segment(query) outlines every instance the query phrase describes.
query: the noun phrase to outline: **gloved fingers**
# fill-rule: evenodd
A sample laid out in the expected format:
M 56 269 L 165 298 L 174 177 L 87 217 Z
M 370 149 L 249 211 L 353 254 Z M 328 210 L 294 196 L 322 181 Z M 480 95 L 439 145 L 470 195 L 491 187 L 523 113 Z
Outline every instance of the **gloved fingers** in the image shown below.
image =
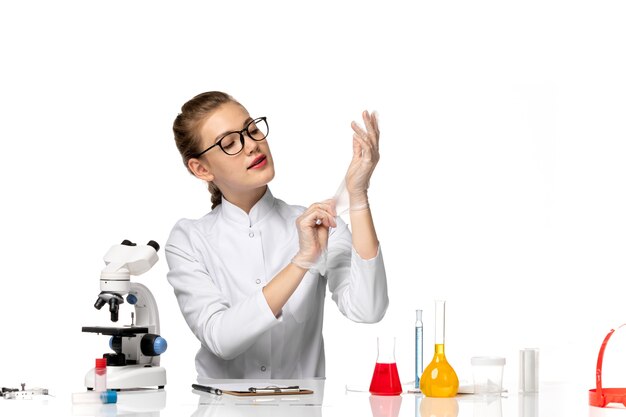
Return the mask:
M 335 216 L 337 215 L 336 210 L 336 201 L 332 198 L 330 198 L 315 204 L 321 204 L 324 209 L 328 211 L 331 215 Z
M 306 227 L 312 228 L 323 225 L 325 227 L 336 227 L 336 223 L 335 219 L 336 213 L 334 209 L 330 203 L 315 203 L 308 208 L 298 219 L 298 223 L 301 228 Z
M 366 141 L 370 143 L 377 149 L 379 142 L 379 133 L 377 121 L 375 114 L 371 114 L 367 111 L 364 111 L 362 115 L 365 127 L 365 129 L 357 123 L 354 120 L 351 125 L 354 132 Z
M 357 135 L 363 138 L 368 138 L 368 134 L 367 131 L 362 128 L 357 122 L 353 121 L 352 120 L 351 126 L 354 132 L 354 135 Z
M 367 132 L 368 139 L 371 141 L 374 146 L 378 147 L 379 133 L 377 126 L 376 115 L 373 113 L 370 114 L 368 111 L 363 111 L 363 118 Z
M 353 139 L 358 142 L 361 149 L 361 153 L 353 155 L 356 157 L 361 156 L 362 160 L 368 162 L 372 161 L 374 162 L 378 160 L 378 151 L 374 147 L 371 142 L 365 140 L 361 137 L 354 133 Z
M 305 213 L 308 212 L 316 210 L 321 210 L 326 211 L 330 214 L 336 216 L 335 205 L 335 203 L 333 199 L 329 199 L 319 202 L 315 203 L 308 207 L 305 211 Z
M 334 216 L 335 218 L 338 214 L 337 211 L 337 202 L 335 197 L 322 201 L 330 206 L 330 214 L 331 212 Z
M 378 152 L 378 148 L 374 147 L 371 142 L 363 140 L 363 139 L 355 134 L 353 137 L 354 141 L 359 143 L 361 150 L 360 154 L 356 152 L 353 156 L 353 162 L 356 158 L 360 160 L 359 162 L 370 169 L 370 167 L 375 166 L 380 158 L 380 154 Z
M 352 121 L 351 125 L 353 130 L 353 157 L 344 180 L 349 196 L 349 207 L 351 211 L 369 207 L 365 193 L 369 187 L 369 182 L 375 167 L 380 159 L 379 148 L 379 134 L 378 121 L 376 113 L 369 113 L 367 110 L 362 112 L 362 115 L 365 127 L 360 126 L 356 121 Z M 360 195 L 365 195 L 364 201 L 360 201 Z
M 313 268 L 321 255 L 327 247 L 329 232 L 329 227 L 337 227 L 335 218 L 336 214 L 334 202 L 326 199 L 325 201 L 313 204 L 309 207 L 300 215 L 296 221 L 296 226 L 298 230 L 299 240 L 299 250 L 292 260 L 293 263 L 303 268 L 308 269 Z
M 322 206 L 332 217 L 336 219 L 336 217 L 341 213 L 338 213 L 337 208 L 337 202 L 336 197 L 334 197 L 323 201 L 317 204 L 322 204 Z M 321 220 L 316 221 L 318 224 L 322 224 Z M 332 227 L 336 227 L 336 225 L 334 226 L 329 226 Z
M 318 228 L 317 230 L 319 242 L 321 244 L 322 250 L 326 250 L 328 242 L 329 230 L 326 226 L 322 228 Z
M 378 139 L 380 135 L 380 131 L 378 121 L 378 113 L 375 111 L 371 113 L 371 121 L 373 129 L 376 134 L 376 135 Z

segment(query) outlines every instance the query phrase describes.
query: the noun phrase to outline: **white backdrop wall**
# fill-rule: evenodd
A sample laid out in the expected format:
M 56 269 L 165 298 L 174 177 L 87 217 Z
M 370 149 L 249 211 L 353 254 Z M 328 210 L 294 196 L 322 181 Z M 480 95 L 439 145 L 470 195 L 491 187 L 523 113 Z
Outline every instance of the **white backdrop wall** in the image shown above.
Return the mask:
M 623 298 L 626 240 L 626 164 L 626 53 L 626 4 L 622 1 L 539 1 L 507 2 L 482 0 L 429 2 L 368 1 L 268 2 L 129 2 L 39 1 L 5 2 L 0 5 L 1 68 L 0 73 L 0 132 L 2 301 L 0 305 L 0 385 L 71 386 L 80 391 L 84 373 L 106 349 L 107 337 L 81 333 L 81 325 L 108 325 L 108 313 L 93 309 L 104 252 L 123 239 L 165 242 L 173 225 L 181 217 L 199 218 L 211 208 L 205 186 L 186 172 L 175 147 L 170 127 L 182 104 L 194 95 L 207 90 L 225 90 L 245 104 L 252 114 L 268 116 L 277 174 L 271 185 L 273 193 L 287 202 L 306 205 L 333 195 L 351 158 L 351 122 L 365 109 L 379 111 L 381 130 L 381 161 L 371 182 L 371 204 L 388 271 L 390 306 L 382 323 L 360 326 L 342 317 L 328 296 L 325 327 L 328 378 L 367 386 L 374 367 L 377 335 L 392 334 L 397 337 L 396 357 L 403 382 L 412 380 L 414 309 L 425 309 L 426 362 L 432 355 L 435 298 L 448 299 L 446 353 L 462 379 L 471 378 L 470 356 L 505 355 L 505 386 L 517 388 L 517 350 L 535 346 L 541 349 L 541 380 L 576 381 L 593 385 L 596 355 L 605 332 L 626 320 Z M 172 386 L 187 387 L 195 377 L 194 355 L 199 345 L 184 322 L 166 278 L 167 265 L 161 251 L 161 262 L 137 280 L 149 286 L 159 302 L 163 335 L 170 345 L 162 360 Z M 607 375 L 607 385 L 617 386 L 626 365 L 613 350 L 606 355 L 616 373 Z

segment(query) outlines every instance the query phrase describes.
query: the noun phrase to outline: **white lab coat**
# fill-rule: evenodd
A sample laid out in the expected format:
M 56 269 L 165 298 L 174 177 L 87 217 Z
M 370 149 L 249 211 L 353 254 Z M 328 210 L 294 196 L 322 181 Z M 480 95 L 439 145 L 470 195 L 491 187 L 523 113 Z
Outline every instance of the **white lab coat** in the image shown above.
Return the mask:
M 333 298 L 342 313 L 354 322 L 380 322 L 388 306 L 386 276 L 380 247 L 375 258 L 365 261 L 352 249 L 351 234 L 345 222 L 337 218 L 337 228 L 332 230 L 329 239 L 326 277 L 309 270 L 277 318 L 272 314 L 261 289 L 287 265 L 299 249 L 295 220 L 306 208 L 289 205 L 274 197 L 268 189 L 261 200 L 247 213 L 224 199 L 220 205 L 198 220 L 181 219 L 174 227 L 164 249 L 169 267 L 168 279 L 173 288 L 185 320 L 202 345 L 195 358 L 198 377 L 221 378 L 295 379 L 326 376 L 322 333 L 323 311 L 327 282 Z

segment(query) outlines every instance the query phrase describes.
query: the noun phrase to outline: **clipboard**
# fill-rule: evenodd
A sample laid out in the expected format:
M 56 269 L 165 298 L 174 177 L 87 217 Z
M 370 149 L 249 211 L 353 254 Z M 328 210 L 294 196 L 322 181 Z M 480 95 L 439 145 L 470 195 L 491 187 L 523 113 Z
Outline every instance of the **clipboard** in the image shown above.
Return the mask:
M 225 394 L 242 397 L 259 396 L 272 396 L 295 395 L 304 395 L 313 394 L 315 391 L 308 389 L 303 389 L 298 386 L 281 387 L 277 386 L 255 387 L 251 387 L 247 390 L 234 390 L 222 389 L 196 384 L 192 384 L 192 388 L 201 391 L 219 395 Z

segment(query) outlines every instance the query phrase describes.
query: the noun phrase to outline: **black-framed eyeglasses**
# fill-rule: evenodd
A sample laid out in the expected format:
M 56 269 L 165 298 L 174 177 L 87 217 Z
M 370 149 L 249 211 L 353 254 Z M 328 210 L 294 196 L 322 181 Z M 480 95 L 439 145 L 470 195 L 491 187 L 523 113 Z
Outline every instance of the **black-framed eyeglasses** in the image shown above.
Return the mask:
M 203 151 L 192 156 L 194 158 L 198 158 L 213 148 L 219 146 L 225 154 L 233 156 L 236 155 L 242 151 L 245 143 L 244 132 L 251 139 L 255 141 L 260 141 L 265 140 L 269 132 L 269 128 L 267 122 L 266 117 L 261 117 L 250 121 L 242 130 L 227 133 L 217 140 L 215 144 L 212 145 Z

